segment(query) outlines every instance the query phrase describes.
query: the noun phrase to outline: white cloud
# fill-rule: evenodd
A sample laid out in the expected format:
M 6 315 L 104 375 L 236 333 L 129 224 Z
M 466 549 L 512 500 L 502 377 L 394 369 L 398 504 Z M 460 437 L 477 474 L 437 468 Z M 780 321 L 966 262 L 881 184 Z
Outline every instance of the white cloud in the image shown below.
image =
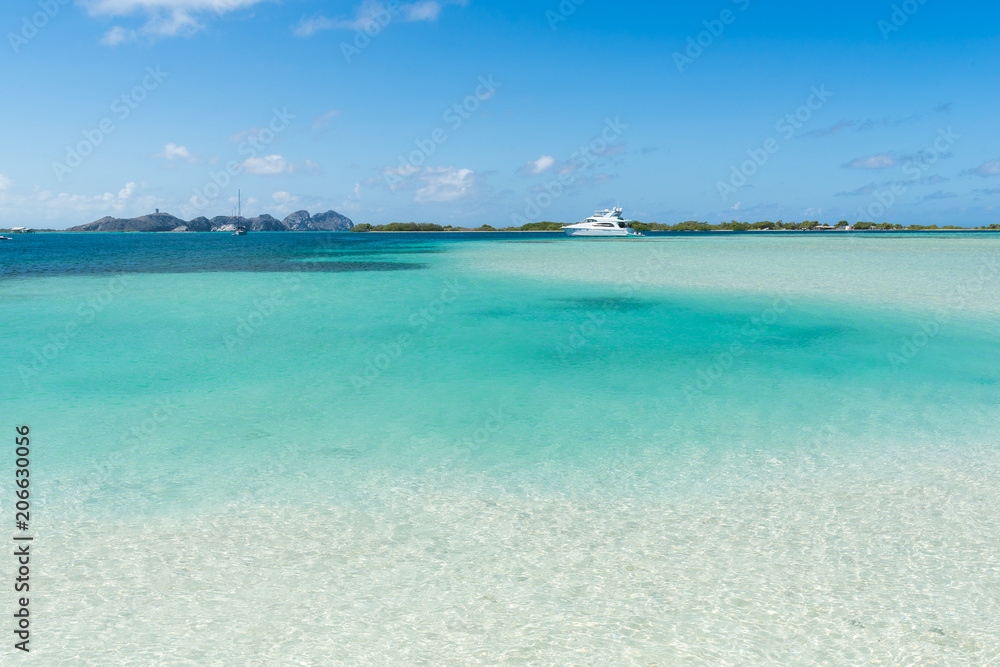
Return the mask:
M 248 158 L 239 165 L 245 173 L 256 175 L 281 175 L 295 173 L 315 173 L 321 170 L 320 165 L 309 159 L 299 164 L 295 164 L 286 160 L 283 156 L 275 154 L 265 156 Z
M 178 160 L 194 163 L 197 159 L 185 146 L 172 143 L 165 144 L 163 152 L 154 154 L 153 157 L 160 158 L 170 162 Z
M 361 183 L 356 183 L 353 189 L 352 194 L 345 199 L 341 204 L 339 210 L 344 211 L 357 211 L 362 209 L 359 203 L 361 196 Z
M 0 174 L 0 191 L 4 190 L 8 190 L 13 187 L 13 183 L 11 179 L 4 174 Z
M 114 26 L 106 32 L 100 41 L 101 44 L 107 46 L 114 46 L 129 41 L 134 41 L 137 37 L 137 32 L 134 30 L 128 30 L 120 26 Z
M 436 20 L 442 8 L 438 3 L 433 0 L 425 0 L 405 6 L 406 21 L 432 21 Z
M 425 168 L 417 177 L 424 185 L 417 189 L 414 196 L 414 202 L 448 202 L 458 200 L 470 194 L 475 184 L 475 173 L 470 169 L 459 169 L 452 167 L 441 167 L 439 168 Z
M 524 165 L 517 169 L 516 173 L 521 176 L 528 177 L 535 176 L 553 170 L 560 175 L 567 175 L 576 173 L 580 167 L 578 163 L 571 160 L 565 161 L 557 161 L 553 156 L 547 155 L 543 155 L 535 160 L 530 160 Z M 612 152 L 600 153 L 604 157 L 622 152 L 618 147 L 624 147 L 624 144 L 620 144 L 607 149 Z
M 267 129 L 263 127 L 252 127 L 247 129 L 237 132 L 229 136 L 230 140 L 235 143 L 240 143 L 249 139 L 259 137 L 259 135 Z
M 1000 175 L 1000 159 L 994 159 L 986 162 L 974 169 L 967 172 L 972 174 L 986 177 L 987 176 L 991 176 Z
M 401 166 L 395 167 L 387 167 L 382 170 L 380 177 L 368 179 L 365 185 L 370 185 L 378 183 L 385 183 L 389 189 L 393 191 L 401 189 L 408 184 L 409 177 L 421 171 L 419 168 L 409 164 L 402 164 Z
M 518 174 L 525 176 L 537 175 L 542 173 L 554 166 L 556 162 L 553 156 L 547 155 L 542 155 L 537 160 L 529 161 L 518 170 Z
M 118 199 L 123 201 L 129 199 L 134 193 L 136 189 L 136 182 L 129 182 L 118 192 Z
M 312 122 L 311 127 L 314 131 L 322 128 L 329 124 L 331 119 L 340 114 L 338 110 L 333 109 L 326 112 L 315 118 Z
M 87 223 L 104 216 L 129 217 L 145 214 L 162 205 L 162 201 L 154 196 L 143 193 L 146 185 L 128 181 L 117 193 L 107 192 L 93 195 L 62 192 L 56 193 L 36 187 L 28 193 L 0 189 L 0 215 L 15 216 L 19 219 L 45 221 L 56 227 L 67 227 Z
M 286 191 L 279 191 L 272 194 L 272 198 L 278 205 L 285 205 L 296 202 L 299 198 L 297 196 L 293 195 Z
M 241 167 L 246 173 L 258 175 L 279 175 L 289 173 L 294 169 L 293 165 L 280 155 L 275 154 L 267 156 L 248 158 L 241 163 Z
M 299 37 L 308 37 L 318 32 L 347 26 L 340 25 L 345 22 L 330 19 L 322 16 L 318 16 L 310 19 L 303 18 L 293 29 L 293 33 Z
M 308 37 L 320 31 L 336 29 L 362 31 L 376 23 L 382 29 L 400 16 L 404 22 L 431 22 L 436 20 L 445 5 L 467 6 L 468 0 L 445 0 L 441 2 L 434 0 L 420 0 L 416 2 L 399 4 L 392 9 L 385 3 L 378 0 L 366 0 L 357 7 L 353 18 L 341 18 L 335 19 L 320 15 L 308 19 L 304 18 L 293 28 L 293 33 L 300 37 Z
M 334 29 L 357 30 L 364 30 L 374 24 L 384 27 L 394 20 L 395 16 L 386 5 L 378 0 L 365 0 L 355 11 L 354 19 L 332 19 L 319 15 L 311 19 L 304 19 L 292 30 L 298 37 L 306 37 L 320 31 Z
M 898 161 L 894 155 L 890 154 L 878 154 L 864 158 L 858 158 L 850 162 L 843 165 L 844 167 L 858 169 L 870 169 L 868 170 L 882 169 L 896 165 Z
M 199 21 L 199 17 L 211 14 L 221 16 L 226 13 L 258 4 L 266 0 L 83 0 L 82 3 L 91 16 L 104 17 L 124 17 L 140 14 L 145 17 L 145 23 L 137 29 L 128 29 L 121 26 L 114 26 L 103 36 L 101 43 L 110 46 L 133 40 L 140 36 L 152 39 L 160 37 L 189 36 L 204 28 L 204 24 Z
M 407 164 L 396 167 L 386 167 L 381 171 L 379 176 L 368 179 L 363 183 L 368 186 L 377 185 L 387 187 L 390 191 L 414 190 L 413 202 L 447 202 L 457 200 L 473 194 L 480 182 L 473 170 L 465 168 L 445 167 L 428 167 L 420 168 Z M 360 197 L 360 183 L 355 188 L 355 197 Z

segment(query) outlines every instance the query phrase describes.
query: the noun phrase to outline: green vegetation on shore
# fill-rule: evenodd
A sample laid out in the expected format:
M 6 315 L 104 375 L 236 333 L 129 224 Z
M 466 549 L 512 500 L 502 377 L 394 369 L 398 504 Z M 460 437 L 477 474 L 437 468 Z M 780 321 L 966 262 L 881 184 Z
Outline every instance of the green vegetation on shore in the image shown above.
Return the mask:
M 673 225 L 652 222 L 648 223 L 634 222 L 633 227 L 639 232 L 656 231 L 751 231 L 774 230 L 807 231 L 830 229 L 840 229 L 850 225 L 846 220 L 839 221 L 836 225 L 822 225 L 817 221 L 788 222 L 778 221 L 760 221 L 752 223 L 733 221 L 716 224 L 696 221 L 687 221 Z M 351 231 L 358 232 L 378 231 L 399 232 L 432 231 L 438 232 L 459 231 L 561 231 L 563 223 L 544 221 L 515 227 L 495 228 L 489 225 L 473 228 L 444 226 L 428 223 L 404 223 L 396 222 L 384 225 L 356 224 Z M 898 224 L 866 222 L 858 222 L 853 225 L 854 230 L 894 230 L 907 231 L 977 229 L 986 230 L 1000 230 L 1000 224 L 993 224 L 977 228 L 967 228 L 951 225 L 942 226 L 934 225 L 911 225 L 907 227 Z
M 412 222 L 406 223 L 394 222 L 384 225 L 373 225 L 366 223 L 356 224 L 351 231 L 358 232 L 379 231 L 398 232 L 405 231 L 409 232 L 418 231 L 530 231 L 560 231 L 563 223 L 547 222 L 530 223 L 519 227 L 510 227 L 499 229 L 486 224 L 476 228 L 444 226 L 428 223 L 416 223 Z

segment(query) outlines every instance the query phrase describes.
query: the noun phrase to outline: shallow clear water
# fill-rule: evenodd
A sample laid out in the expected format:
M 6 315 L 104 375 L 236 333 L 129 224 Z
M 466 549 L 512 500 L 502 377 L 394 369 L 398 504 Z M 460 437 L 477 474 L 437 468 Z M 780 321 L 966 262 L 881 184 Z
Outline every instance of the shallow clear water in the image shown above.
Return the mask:
M 999 236 L 964 234 L 661 235 L 626 241 L 571 240 L 548 234 L 466 234 L 34 235 L 0 245 L 0 355 L 6 427 L 32 425 L 37 565 L 34 576 L 32 664 L 738 664 L 985 663 L 1000 659 L 1000 491 Z

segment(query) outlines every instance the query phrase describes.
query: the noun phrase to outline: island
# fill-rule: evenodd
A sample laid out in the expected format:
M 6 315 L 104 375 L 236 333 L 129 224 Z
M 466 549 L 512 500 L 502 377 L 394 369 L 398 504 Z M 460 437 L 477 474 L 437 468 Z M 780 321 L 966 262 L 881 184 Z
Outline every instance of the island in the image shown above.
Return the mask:
M 0 229 L 0 233 L 66 232 L 235 232 L 239 226 L 254 232 L 277 231 L 425 232 L 548 232 L 561 231 L 565 223 L 548 221 L 534 222 L 515 227 L 496 227 L 486 224 L 476 227 L 453 226 L 422 222 L 395 222 L 384 224 L 355 223 L 344 215 L 331 210 L 311 216 L 307 210 L 297 211 L 280 220 L 266 213 L 252 218 L 232 216 L 199 217 L 186 221 L 158 210 L 153 213 L 133 218 L 118 218 L 107 216 L 93 222 L 64 230 L 23 228 Z M 632 221 L 632 226 L 638 231 L 696 232 L 797 231 L 819 232 L 848 230 L 859 231 L 1000 231 L 1000 224 L 995 223 L 978 227 L 962 227 L 951 225 L 904 225 L 890 223 L 858 222 L 851 224 L 844 219 L 833 225 L 821 224 L 817 221 L 788 222 L 774 221 L 742 222 L 733 220 L 716 224 L 699 221 L 686 221 L 675 224 Z
M 133 218 L 118 218 L 107 216 L 90 223 L 73 227 L 66 230 L 72 232 L 234 232 L 240 225 L 250 231 L 349 231 L 355 226 L 349 218 L 331 210 L 311 216 L 307 210 L 297 211 L 280 220 L 268 214 L 264 214 L 251 218 L 232 216 L 217 216 L 210 219 L 202 216 L 186 222 L 168 213 L 157 212 Z

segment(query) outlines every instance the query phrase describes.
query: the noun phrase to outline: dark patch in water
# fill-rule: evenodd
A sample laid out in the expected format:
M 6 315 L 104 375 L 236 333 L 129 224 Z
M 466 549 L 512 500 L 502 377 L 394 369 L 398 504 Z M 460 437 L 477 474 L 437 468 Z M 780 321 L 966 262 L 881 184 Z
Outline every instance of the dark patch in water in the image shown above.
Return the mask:
M 561 298 L 551 299 L 554 301 L 568 304 L 572 307 L 581 308 L 590 310 L 597 309 L 611 310 L 620 312 L 646 310 L 651 308 L 656 304 L 651 302 L 638 300 L 624 297 L 575 297 L 573 298 Z
M 438 251 L 434 246 L 407 242 L 362 243 L 352 235 L 319 235 L 288 233 L 256 233 L 237 238 L 224 234 L 135 234 L 42 234 L 25 237 L 0 255 L 0 278 L 47 276 L 80 276 L 122 273 L 301 272 L 405 271 L 428 268 L 425 264 L 401 261 L 403 255 Z M 303 258 L 315 258 L 321 261 L 301 262 Z
M 773 325 L 759 324 L 759 328 L 767 334 L 760 337 L 761 344 L 784 344 L 791 340 L 799 346 L 828 341 L 837 341 L 856 333 L 856 328 L 840 325 L 825 325 L 813 326 L 794 324 L 782 324 L 780 320 Z
M 447 252 L 446 250 L 435 248 L 419 248 L 407 249 L 385 248 L 386 249 L 358 250 L 336 250 L 326 251 L 319 255 L 311 255 L 308 257 L 326 257 L 384 255 L 428 254 L 438 254 Z
M 523 311 L 512 308 L 494 308 L 492 309 L 483 309 L 475 312 L 475 319 L 487 319 L 513 317 L 525 315 Z
M 292 262 L 270 260 L 272 261 L 249 263 L 219 263 L 208 266 L 201 266 L 185 264 L 142 265 L 127 263 L 116 266 L 86 264 L 40 265 L 24 265 L 11 267 L 3 273 L 3 277 L 55 276 L 74 275 L 78 276 L 93 275 L 106 275 L 122 273 L 154 274 L 203 273 L 221 272 L 226 273 L 306 272 L 329 273 L 369 271 L 401 271 L 427 269 L 427 265 L 422 263 L 409 263 L 382 261 L 358 261 Z

